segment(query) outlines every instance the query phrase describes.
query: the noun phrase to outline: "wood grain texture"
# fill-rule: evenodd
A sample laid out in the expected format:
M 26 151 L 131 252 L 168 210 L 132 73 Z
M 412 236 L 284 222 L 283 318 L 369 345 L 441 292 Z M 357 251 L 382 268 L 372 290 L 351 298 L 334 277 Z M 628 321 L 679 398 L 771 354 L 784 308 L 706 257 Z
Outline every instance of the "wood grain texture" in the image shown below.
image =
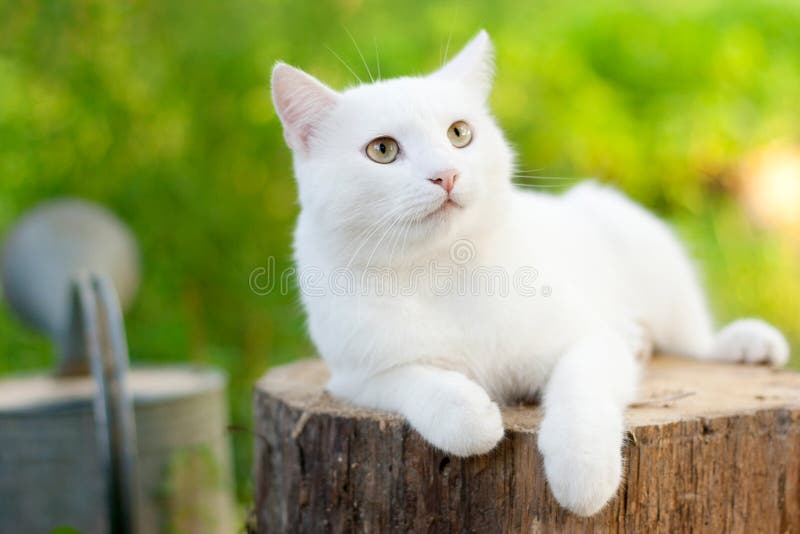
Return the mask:
M 603 511 L 591 518 L 579 518 L 560 508 L 548 491 L 535 435 L 542 414 L 537 406 L 504 407 L 506 438 L 489 455 L 464 459 L 451 457 L 430 447 L 396 415 L 352 407 L 322 392 L 328 374 L 321 360 L 305 360 L 271 370 L 255 387 L 255 529 L 259 532 L 740 532 L 800 532 L 800 374 L 757 367 L 696 362 L 659 356 L 649 363 L 639 399 L 628 411 L 626 418 L 629 431 L 624 451 L 626 479 L 615 498 Z

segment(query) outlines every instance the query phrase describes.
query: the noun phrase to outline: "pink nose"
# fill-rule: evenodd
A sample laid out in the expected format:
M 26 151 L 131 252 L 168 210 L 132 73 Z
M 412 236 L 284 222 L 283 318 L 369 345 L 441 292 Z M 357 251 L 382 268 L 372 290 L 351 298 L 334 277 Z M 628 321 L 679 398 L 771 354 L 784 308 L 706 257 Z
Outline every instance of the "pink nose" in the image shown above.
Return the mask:
M 456 169 L 450 169 L 438 172 L 428 179 L 431 183 L 441 186 L 448 194 L 452 191 L 458 175 Z

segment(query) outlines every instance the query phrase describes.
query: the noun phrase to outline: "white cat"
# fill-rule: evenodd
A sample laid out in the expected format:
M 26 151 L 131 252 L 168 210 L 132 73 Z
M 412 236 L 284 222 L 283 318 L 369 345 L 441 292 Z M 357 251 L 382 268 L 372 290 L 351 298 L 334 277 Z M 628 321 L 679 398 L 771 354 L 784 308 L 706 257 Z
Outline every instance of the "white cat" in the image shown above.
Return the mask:
M 483 30 L 449 62 L 433 74 L 381 81 L 335 92 L 304 72 L 279 62 L 272 73 L 272 97 L 293 154 L 301 209 L 295 233 L 295 258 L 311 336 L 332 374 L 328 390 L 359 405 L 400 412 L 431 445 L 459 457 L 489 452 L 505 432 L 498 404 L 543 392 L 544 415 L 538 441 L 551 491 L 561 505 L 582 516 L 596 513 L 615 495 L 622 475 L 623 412 L 636 393 L 640 356 L 651 348 L 698 358 L 782 365 L 788 360 L 788 344 L 777 329 L 757 319 L 739 319 L 714 336 L 704 297 L 688 257 L 669 229 L 652 215 L 609 187 L 586 182 L 559 196 L 517 190 L 512 184 L 513 154 L 486 105 L 493 74 L 491 42 Z

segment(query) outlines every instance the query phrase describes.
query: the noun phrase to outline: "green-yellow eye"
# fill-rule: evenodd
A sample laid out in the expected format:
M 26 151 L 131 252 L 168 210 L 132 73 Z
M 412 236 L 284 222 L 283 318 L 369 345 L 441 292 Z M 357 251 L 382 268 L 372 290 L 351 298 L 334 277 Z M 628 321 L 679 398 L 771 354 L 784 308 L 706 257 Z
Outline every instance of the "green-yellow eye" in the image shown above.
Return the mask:
M 448 128 L 448 137 L 453 145 L 458 148 L 462 148 L 468 145 L 472 139 L 472 133 L 470 125 L 464 121 L 456 121 Z
M 377 163 L 386 164 L 393 162 L 396 159 L 399 152 L 399 148 L 397 142 L 390 137 L 381 137 L 370 141 L 366 148 L 366 153 L 369 158 Z

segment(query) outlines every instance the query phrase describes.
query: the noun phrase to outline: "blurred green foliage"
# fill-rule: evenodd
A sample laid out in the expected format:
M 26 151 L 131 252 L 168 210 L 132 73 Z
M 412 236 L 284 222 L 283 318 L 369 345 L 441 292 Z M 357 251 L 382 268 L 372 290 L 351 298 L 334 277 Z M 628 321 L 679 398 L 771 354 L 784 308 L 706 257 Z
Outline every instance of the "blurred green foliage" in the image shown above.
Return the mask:
M 107 205 L 130 224 L 142 243 L 145 284 L 126 320 L 133 362 L 199 362 L 221 366 L 229 372 L 232 421 L 248 427 L 252 382 L 269 366 L 311 353 L 295 294 L 258 296 L 248 289 L 249 273 L 275 255 L 278 269 L 290 266 L 290 232 L 297 209 L 289 156 L 268 95 L 268 71 L 277 58 L 296 64 L 338 88 L 355 80 L 326 47 L 330 47 L 367 78 L 347 31 L 358 41 L 374 71 L 378 60 L 384 77 L 432 70 L 481 27 L 488 28 L 497 49 L 497 80 L 491 103 L 519 154 L 520 167 L 552 176 L 594 176 L 617 185 L 676 225 L 703 266 L 719 320 L 755 313 L 777 323 L 799 347 L 800 244 L 785 232 L 755 228 L 730 192 L 741 158 L 776 139 L 800 142 L 800 10 L 793 0 L 554 1 L 361 2 L 357 0 L 290 2 L 242 0 L 36 1 L 0 0 L 0 232 L 4 232 L 19 214 L 43 199 L 61 195 L 81 196 Z M 5 310 L 0 311 L 0 373 L 52 366 L 49 344 L 20 327 Z M 251 434 L 234 434 L 240 500 L 248 497 Z

